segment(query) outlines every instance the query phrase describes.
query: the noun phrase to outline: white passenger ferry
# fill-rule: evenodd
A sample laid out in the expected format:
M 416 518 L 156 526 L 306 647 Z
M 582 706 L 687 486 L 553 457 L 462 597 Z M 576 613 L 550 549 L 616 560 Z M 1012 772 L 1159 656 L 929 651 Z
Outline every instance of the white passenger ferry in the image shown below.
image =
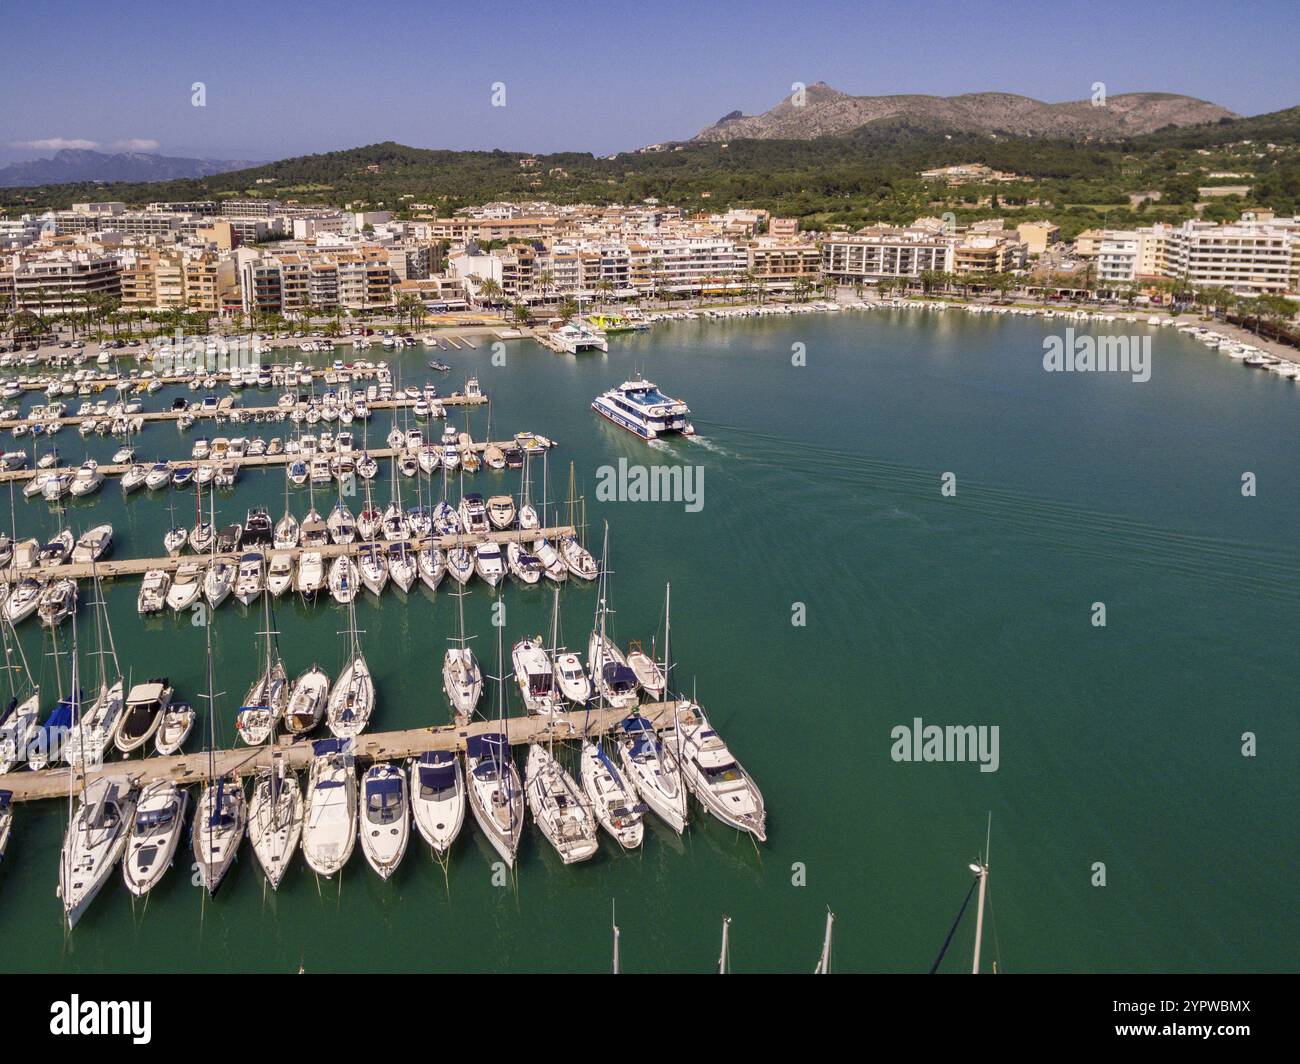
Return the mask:
M 638 377 L 598 396 L 592 403 L 592 408 L 612 422 L 633 432 L 645 440 L 652 440 L 665 433 L 694 434 L 694 429 L 686 416 L 691 412 L 684 402 L 664 395 L 654 383 Z

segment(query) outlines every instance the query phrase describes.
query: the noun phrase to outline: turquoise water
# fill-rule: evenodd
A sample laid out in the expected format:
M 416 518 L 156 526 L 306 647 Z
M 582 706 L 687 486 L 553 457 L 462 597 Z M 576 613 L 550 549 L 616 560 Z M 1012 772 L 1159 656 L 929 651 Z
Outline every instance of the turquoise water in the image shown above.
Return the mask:
M 418 844 L 386 885 L 355 855 L 340 882 L 317 882 L 299 859 L 272 896 L 246 847 L 215 902 L 191 885 L 186 856 L 143 905 L 112 879 L 72 936 L 64 933 L 55 887 L 65 807 L 23 805 L 0 874 L 0 941 L 9 970 L 601 971 L 609 967 L 611 903 L 617 904 L 625 971 L 709 970 L 716 960 L 721 917 L 731 915 L 734 969 L 809 971 L 817 957 L 826 905 L 837 911 L 835 960 L 839 970 L 925 971 L 963 899 L 992 812 L 991 911 L 984 957 L 1006 971 L 1295 970 L 1296 797 L 1295 635 L 1300 593 L 1295 445 L 1300 387 L 1232 361 L 1166 329 L 1153 333 L 1153 379 L 1042 372 L 1042 341 L 1053 323 L 910 311 L 659 325 L 576 360 L 511 342 L 504 367 L 491 365 L 488 349 L 438 354 L 454 367 L 436 382 L 447 391 L 475 372 L 492 398 L 493 436 L 529 429 L 552 437 L 549 496 L 565 498 L 571 461 L 595 546 L 610 521 L 614 634 L 648 642 L 662 626 L 664 583 L 672 581 L 672 644 L 679 685 L 696 695 L 765 792 L 770 840 L 760 848 L 699 811 L 683 840 L 653 823 L 640 854 L 619 854 L 608 839 L 592 863 L 565 869 L 530 823 L 514 883 L 493 885 L 491 849 L 468 822 L 445 873 Z M 363 600 L 357 618 L 379 689 L 378 730 L 446 721 L 439 662 L 456 618 L 451 594 Z M 170 616 L 143 622 L 135 613 L 136 580 L 106 589 L 119 658 L 135 680 L 163 672 L 192 700 L 203 685 L 203 630 Z M 592 413 L 590 399 L 637 369 L 691 404 L 700 438 L 648 446 Z M 96 499 L 69 504 L 63 518 L 77 530 L 110 519 L 118 558 L 157 554 L 171 514 L 192 524 L 194 493 L 137 494 L 126 503 L 111 484 Z M 999 726 L 1000 768 L 892 761 L 890 729 L 919 717 L 927 724 Z M 705 505 L 596 501 L 598 470 L 619 460 L 702 467 Z M 216 615 L 219 739 L 230 743 L 235 710 L 256 673 L 258 615 L 229 600 Z M 344 651 L 342 610 L 282 601 L 275 617 L 290 673 L 318 662 L 335 675 Z M 283 473 L 249 470 L 218 502 L 218 521 L 239 520 L 251 504 L 283 511 Z M 508 586 L 506 642 L 549 627 L 550 593 Z M 562 635 L 584 647 L 596 600 L 591 587 L 564 588 Z M 481 660 L 495 661 L 490 593 L 475 583 L 465 609 Z M 193 434 L 153 424 L 139 446 L 144 456 L 187 455 Z M 48 535 L 57 524 L 47 505 L 17 497 L 17 534 Z M 54 685 L 35 620 L 19 628 L 26 652 Z M 968 969 L 972 921 L 958 932 L 944 970 Z M 428 351 L 399 355 L 404 383 L 425 379 Z M 477 477 L 477 491 L 516 490 L 514 471 Z M 69 429 L 56 442 L 75 461 L 88 445 Z M 223 434 L 286 434 L 283 425 L 227 427 Z M 87 449 L 104 460 L 118 445 L 96 437 Z M 1240 755 L 1245 731 L 1258 736 L 1258 757 Z M 1241 496 L 1242 472 L 1256 473 L 1258 495 Z M 387 414 L 371 419 L 372 443 L 388 432 Z M 943 473 L 956 474 L 956 495 L 940 494 Z M 1106 603 L 1107 626 L 1090 623 L 1097 601 Z M 1094 862 L 1104 862 L 1107 886 L 1092 886 Z M 790 364 L 794 343 L 806 345 L 806 366 Z M 805 605 L 806 627 L 791 624 L 794 603 Z M 374 484 L 387 502 L 388 470 Z M 92 628 L 82 606 L 83 650 Z

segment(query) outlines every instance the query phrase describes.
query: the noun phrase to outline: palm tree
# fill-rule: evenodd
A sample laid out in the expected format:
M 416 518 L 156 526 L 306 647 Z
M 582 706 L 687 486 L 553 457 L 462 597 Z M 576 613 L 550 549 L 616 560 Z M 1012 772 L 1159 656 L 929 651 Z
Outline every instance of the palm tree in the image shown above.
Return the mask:
M 541 289 L 543 297 L 543 304 L 550 302 L 549 296 L 550 290 L 554 283 L 554 275 L 552 271 L 548 269 L 544 269 L 539 271 L 535 278 L 535 285 Z
M 496 299 L 500 297 L 502 290 L 498 282 L 491 278 L 488 278 L 481 283 L 479 293 L 481 299 L 490 309 L 495 303 Z

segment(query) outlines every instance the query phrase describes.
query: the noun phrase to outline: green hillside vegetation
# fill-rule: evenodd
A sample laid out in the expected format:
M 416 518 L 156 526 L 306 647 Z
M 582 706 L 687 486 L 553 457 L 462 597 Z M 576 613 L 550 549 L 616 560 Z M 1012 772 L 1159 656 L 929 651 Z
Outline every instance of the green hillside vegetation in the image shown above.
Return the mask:
M 1250 195 L 1210 202 L 1202 216 L 1213 219 L 1236 217 L 1242 209 L 1262 205 L 1287 214 L 1300 212 L 1300 107 L 1268 115 L 1167 130 L 1121 142 L 1087 142 L 953 132 L 895 118 L 871 123 L 845 136 L 793 141 L 763 140 L 668 145 L 665 150 L 604 157 L 572 152 L 533 156 L 521 152 L 424 150 L 390 142 L 290 159 L 202 179 L 143 184 L 84 184 L 0 190 L 0 207 L 8 213 L 65 207 L 77 201 L 118 199 L 134 205 L 151 201 L 257 196 L 394 210 L 409 217 L 411 203 L 431 204 L 443 217 L 457 208 L 496 199 L 543 199 L 561 203 L 637 202 L 650 198 L 698 211 L 753 206 L 804 220 L 805 227 L 858 227 L 876 221 L 898 223 L 951 210 L 961 222 L 998 215 L 1014 221 L 1051 217 L 1069 238 L 1084 228 L 1175 221 L 1191 214 L 1199 186 L 1217 183 L 1204 175 L 1217 171 L 1250 173 Z M 976 161 L 1032 179 L 1006 184 L 947 186 L 919 179 L 919 170 Z M 1129 206 L 1130 193 L 1159 191 L 1160 201 Z

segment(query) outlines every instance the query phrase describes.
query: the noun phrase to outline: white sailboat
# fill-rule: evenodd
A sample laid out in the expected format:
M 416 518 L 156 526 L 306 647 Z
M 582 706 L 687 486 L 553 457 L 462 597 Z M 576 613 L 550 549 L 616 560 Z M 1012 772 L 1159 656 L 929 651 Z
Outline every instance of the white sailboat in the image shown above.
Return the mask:
M 483 683 L 481 670 L 465 635 L 463 601 L 464 591 L 458 589 L 456 596 L 458 604 L 458 630 L 457 645 L 446 650 L 442 671 L 445 691 L 457 722 L 468 720 L 472 715 L 482 694 Z
M 100 777 L 85 787 L 80 803 L 70 821 L 61 853 L 59 891 L 69 929 L 75 926 L 106 881 L 125 849 L 136 807 L 136 791 L 127 777 Z
M 369 669 L 361 651 L 355 621 L 355 605 L 349 602 L 349 654 L 347 662 L 331 689 L 327 705 L 327 722 L 332 735 L 341 738 L 352 738 L 364 731 L 374 710 L 376 695 Z
M 216 777 L 214 759 L 216 744 L 216 717 L 211 640 L 211 618 L 207 623 L 207 699 L 210 730 L 207 780 L 196 806 L 191 836 L 192 849 L 201 884 L 211 896 L 215 895 L 236 855 L 246 827 L 246 804 L 242 784 L 234 777 Z
M 626 851 L 641 846 L 644 831 L 643 816 L 648 806 L 639 800 L 635 790 L 624 778 L 623 774 L 604 748 L 602 739 L 583 741 L 580 760 L 580 773 L 584 789 L 590 800 L 598 822 Z
M 281 752 L 275 751 L 272 766 L 257 773 L 249 806 L 248 832 L 255 855 L 272 889 L 277 889 L 298 846 L 303 827 L 304 803 L 297 775 L 286 769 Z
M 512 757 L 508 736 L 505 729 L 505 681 L 501 630 L 498 626 L 498 722 L 500 730 L 467 736 L 465 751 L 466 777 L 470 807 L 476 820 L 494 848 L 508 866 L 513 867 L 522 833 L 524 818 L 524 791 Z
M 106 752 L 113 743 L 124 714 L 124 685 L 118 664 L 106 607 L 96 571 L 94 578 L 95 598 L 92 604 L 95 614 L 99 668 L 98 694 L 88 710 L 82 713 L 69 734 L 63 755 L 68 764 L 79 771 L 102 764 Z M 106 629 L 108 638 L 106 648 L 104 636 Z
M 466 805 L 466 785 L 460 761 L 452 752 L 433 750 L 409 761 L 411 803 L 413 819 L 420 834 L 440 858 L 447 853 L 463 825 Z
M 631 709 L 639 703 L 639 683 L 622 652 L 607 634 L 608 599 L 610 571 L 608 567 L 608 524 L 606 522 L 595 624 L 588 646 L 588 669 L 597 695 L 609 706 L 615 709 Z
M 396 766 L 380 762 L 368 769 L 362 781 L 359 832 L 363 852 L 368 863 L 381 878 L 387 880 L 396 870 L 406 850 L 409 839 L 409 793 L 406 777 Z
M 258 746 L 268 742 L 285 711 L 290 696 L 286 670 L 277 650 L 275 637 L 278 633 L 271 629 L 270 601 L 268 597 L 264 603 L 264 630 L 261 634 L 264 642 L 263 671 L 248 692 L 236 718 L 236 726 L 240 739 L 248 746 Z
M 284 718 L 286 731 L 293 735 L 306 734 L 315 728 L 323 718 L 329 698 L 330 684 L 328 675 L 314 663 L 310 668 L 301 674 L 295 682 L 289 698 Z
M 586 795 L 547 747 L 539 743 L 531 743 L 525 769 L 525 789 L 533 819 L 566 865 L 590 859 L 598 850 L 596 819 Z
M 357 785 L 351 740 L 340 738 L 314 741 L 302 833 L 302 848 L 307 865 L 319 875 L 329 878 L 341 870 L 351 856 L 357 836 L 356 822 Z

